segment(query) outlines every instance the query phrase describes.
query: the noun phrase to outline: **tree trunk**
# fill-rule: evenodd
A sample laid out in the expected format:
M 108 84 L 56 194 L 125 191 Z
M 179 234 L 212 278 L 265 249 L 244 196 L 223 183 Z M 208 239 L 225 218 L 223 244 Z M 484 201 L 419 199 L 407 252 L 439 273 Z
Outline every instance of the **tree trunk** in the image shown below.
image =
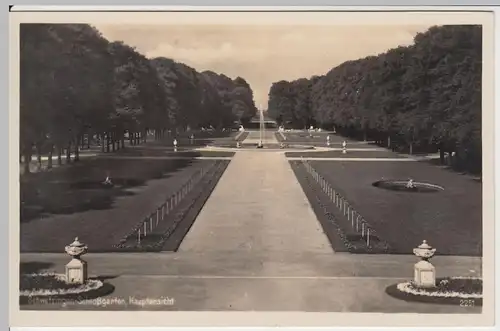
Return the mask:
M 29 174 L 30 172 L 30 167 L 32 152 L 31 146 L 24 148 L 24 174 Z
M 52 161 L 53 153 L 54 145 L 52 144 L 51 143 L 49 151 L 48 160 L 47 169 L 52 169 L 53 165 L 53 159 Z
M 70 163 L 71 161 L 71 141 L 70 141 L 67 146 L 66 153 L 66 164 Z
M 42 168 L 42 155 L 41 146 L 38 142 L 36 145 L 37 156 L 38 170 L 41 170 Z
M 125 141 L 124 133 L 122 130 L 121 136 L 121 140 L 120 138 L 121 142 L 121 147 L 122 149 L 125 148 L 124 140 Z
M 390 135 L 388 135 L 387 140 L 387 147 L 390 148 L 391 148 L 391 139 Z
M 80 137 L 79 137 L 76 139 L 75 150 L 74 162 L 79 162 L 80 158 L 79 160 L 79 151 L 80 147 L 78 143 L 80 141 L 81 141 L 83 146 L 83 140 L 82 142 Z
M 445 161 L 445 153 L 441 145 L 439 148 L 439 150 L 440 164 L 443 165 L 444 165 Z
M 116 150 L 115 145 L 116 147 L 115 142 L 116 142 L 115 139 L 115 132 L 113 132 L 115 131 L 111 132 L 111 139 L 112 149 L 111 147 L 112 152 L 115 152 Z
M 363 132 L 363 141 L 366 142 L 367 140 L 367 133 L 365 129 Z
M 92 136 L 90 132 L 87 136 L 87 149 L 90 149 L 90 141 L 93 136 L 93 134 Z
M 106 132 L 106 152 L 109 153 L 110 151 L 110 137 L 109 132 Z
M 99 134 L 101 147 L 101 152 L 104 153 L 105 151 L 105 137 L 104 133 L 100 133 L 102 134 Z
M 410 142 L 409 147 L 409 154 L 412 155 L 413 153 L 413 142 Z
M 134 145 L 133 140 L 133 133 L 130 131 L 128 132 L 129 136 L 129 145 Z
M 58 146 L 57 149 L 57 156 L 58 166 L 61 166 L 62 164 L 62 148 Z

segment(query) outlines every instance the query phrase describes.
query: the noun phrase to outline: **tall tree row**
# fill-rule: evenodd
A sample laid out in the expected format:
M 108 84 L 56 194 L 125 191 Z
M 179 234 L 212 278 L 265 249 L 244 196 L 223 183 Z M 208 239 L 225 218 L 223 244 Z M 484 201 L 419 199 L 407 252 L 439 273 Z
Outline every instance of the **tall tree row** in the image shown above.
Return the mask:
M 350 137 L 373 140 L 392 149 L 409 153 L 440 151 L 442 163 L 446 152 L 450 155 L 449 162 L 454 168 L 480 173 L 481 165 L 481 111 L 482 31 L 481 26 L 465 25 L 432 27 L 424 33 L 416 35 L 413 46 L 398 47 L 381 54 L 343 63 L 322 76 L 288 82 L 284 81 L 276 82 L 270 87 L 268 113 L 280 122 L 296 128 L 301 128 L 316 124 L 327 129 L 335 127 L 338 132 Z
M 219 128 L 230 125 L 236 121 L 244 121 L 256 113 L 252 91 L 246 81 L 239 77 L 233 80 L 225 76 L 206 72 L 201 73 L 186 65 L 166 58 L 149 59 L 122 42 L 111 42 L 105 39 L 97 29 L 85 24 L 21 24 L 20 32 L 20 159 L 31 160 L 33 154 L 37 154 L 40 164 L 42 154 L 49 154 L 49 167 L 52 167 L 52 154 L 57 153 L 57 162 L 61 163 L 64 155 L 67 162 L 71 162 L 71 154 L 75 154 L 73 161 L 78 161 L 80 148 L 91 143 L 91 137 L 98 137 L 104 152 L 124 148 L 126 138 L 132 144 L 137 144 L 146 139 L 146 132 L 154 130 L 156 138 L 161 138 L 167 130 L 180 131 L 210 126 Z M 24 173 L 29 173 L 29 162 L 24 162 Z

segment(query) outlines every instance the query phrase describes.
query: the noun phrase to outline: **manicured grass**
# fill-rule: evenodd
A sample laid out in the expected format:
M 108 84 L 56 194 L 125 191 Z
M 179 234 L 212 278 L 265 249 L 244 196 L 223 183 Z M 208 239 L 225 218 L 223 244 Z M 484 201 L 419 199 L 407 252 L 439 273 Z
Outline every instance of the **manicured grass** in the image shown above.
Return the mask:
M 406 158 L 406 156 L 395 153 L 388 151 L 350 151 L 348 150 L 346 154 L 343 154 L 342 151 L 328 151 L 306 152 L 287 152 L 284 154 L 288 157 L 300 157 L 323 158 Z M 365 148 L 360 146 L 352 147 L 355 148 Z
M 437 254 L 446 255 L 464 255 L 477 256 L 482 254 L 482 193 L 481 184 L 469 178 L 418 162 L 360 162 L 338 161 L 310 161 L 310 163 L 366 220 L 377 231 L 378 235 L 390 245 L 392 253 L 412 254 L 413 248 L 420 244 L 424 239 L 437 248 Z M 441 185 L 445 190 L 431 194 L 391 191 L 374 187 L 371 183 L 383 179 L 392 179 L 407 180 L 408 178 L 427 183 Z M 336 207 L 331 202 L 331 210 Z
M 122 240 L 120 244 L 116 246 L 116 251 L 176 251 L 192 225 L 193 225 L 196 218 L 230 162 L 222 159 L 217 162 L 186 197 L 182 200 L 179 206 L 175 208 L 173 212 L 166 215 L 159 222 L 147 236 L 141 236 L 141 242 L 138 244 L 138 234 L 135 230 L 128 236 Z M 141 230 L 144 224 L 138 224 Z
M 339 252 L 362 253 L 366 254 L 381 253 L 388 253 L 389 248 L 387 242 L 381 239 L 377 234 L 372 232 L 370 236 L 370 245 L 367 245 L 366 237 L 363 237 L 361 233 L 352 227 L 352 222 L 347 220 L 345 216 L 310 174 L 306 170 L 300 161 L 290 161 L 291 166 L 319 221 L 334 251 Z
M 297 144 L 308 145 L 318 147 L 322 147 L 341 148 L 343 141 L 346 141 L 348 150 L 350 148 L 378 149 L 382 148 L 368 142 L 358 141 L 346 138 L 336 134 L 324 132 L 313 132 L 310 137 L 309 132 L 292 132 L 286 133 L 286 132 L 282 134 L 287 138 L 285 141 L 280 133 L 276 133 L 276 139 L 280 142 L 286 142 L 290 144 Z M 327 146 L 327 136 L 330 136 L 330 146 Z
M 173 142 L 176 138 L 178 148 L 186 148 L 201 147 L 211 145 L 234 143 L 244 140 L 247 136 L 249 132 L 245 132 L 238 136 L 239 132 L 224 132 L 216 131 L 212 132 L 208 131 L 198 131 L 196 132 L 192 132 L 194 138 L 192 141 L 190 138 L 191 133 L 183 133 L 176 136 L 173 135 L 167 136 L 159 140 L 150 142 L 149 145 L 154 146 L 164 146 L 173 148 Z
M 198 151 L 186 148 L 178 148 L 177 152 L 174 151 L 173 148 L 161 147 L 150 146 L 146 147 L 140 147 L 125 149 L 117 153 L 118 156 L 132 156 L 159 157 L 188 157 L 192 158 L 201 157 L 230 157 L 234 156 L 235 152 L 221 151 Z
M 164 159 L 130 159 L 97 158 L 83 161 L 70 167 L 55 169 L 51 172 L 34 174 L 21 181 L 21 236 L 20 246 L 22 252 L 60 252 L 77 236 L 89 246 L 89 251 L 104 251 L 109 249 L 115 244 L 140 220 L 160 205 L 175 192 L 201 167 L 205 167 L 216 160 L 204 160 L 184 159 L 180 160 Z M 114 187 L 106 187 L 101 184 L 108 172 L 114 184 Z

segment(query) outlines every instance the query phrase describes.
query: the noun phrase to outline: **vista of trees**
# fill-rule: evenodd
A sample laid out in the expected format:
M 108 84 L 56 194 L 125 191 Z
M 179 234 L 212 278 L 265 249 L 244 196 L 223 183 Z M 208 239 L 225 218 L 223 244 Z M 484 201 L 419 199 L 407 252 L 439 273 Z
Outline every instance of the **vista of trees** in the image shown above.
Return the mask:
M 274 82 L 269 93 L 268 114 L 289 127 L 300 128 L 315 124 L 329 130 L 335 127 L 337 132 L 350 137 L 373 140 L 392 149 L 409 153 L 439 151 L 443 163 L 445 152 L 453 156 L 449 158 L 450 165 L 458 169 L 474 172 L 481 172 L 481 127 L 482 31 L 481 26 L 466 25 L 434 26 L 424 33 L 416 35 L 413 46 L 397 47 L 379 55 L 346 62 L 334 68 L 324 75 L 290 81 Z
M 79 146 L 91 144 L 89 137 L 97 135 L 101 138 L 103 151 L 115 150 L 124 147 L 125 131 L 131 144 L 137 144 L 146 139 L 146 132 L 154 130 L 156 139 L 163 137 L 168 130 L 177 131 L 211 126 L 215 128 L 230 127 L 235 121 L 246 122 L 256 114 L 252 91 L 248 83 L 241 77 L 234 79 L 208 71 L 201 73 L 186 65 L 166 58 L 149 59 L 124 43 L 107 41 L 94 26 L 83 24 L 21 24 L 20 32 L 20 159 L 31 160 L 34 148 L 40 163 L 42 153 L 49 154 L 48 168 L 52 167 L 52 154 L 57 153 L 58 164 L 62 162 L 62 154 L 66 154 L 67 163 L 71 160 L 70 153 L 75 153 L 74 162 L 79 160 Z M 29 173 L 29 162 L 24 162 L 24 172 Z

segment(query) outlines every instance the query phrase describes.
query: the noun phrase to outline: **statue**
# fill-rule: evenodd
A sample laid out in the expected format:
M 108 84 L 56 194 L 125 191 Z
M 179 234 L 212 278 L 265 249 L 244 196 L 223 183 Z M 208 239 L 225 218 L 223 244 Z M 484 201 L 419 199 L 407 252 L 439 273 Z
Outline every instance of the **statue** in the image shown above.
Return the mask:
M 112 186 L 113 184 L 110 178 L 109 173 L 109 171 L 106 176 L 106 178 L 104 182 L 102 184 L 106 186 Z
M 406 185 L 406 188 L 410 189 L 414 189 L 415 187 L 414 182 L 413 184 L 413 179 L 409 179 Z

